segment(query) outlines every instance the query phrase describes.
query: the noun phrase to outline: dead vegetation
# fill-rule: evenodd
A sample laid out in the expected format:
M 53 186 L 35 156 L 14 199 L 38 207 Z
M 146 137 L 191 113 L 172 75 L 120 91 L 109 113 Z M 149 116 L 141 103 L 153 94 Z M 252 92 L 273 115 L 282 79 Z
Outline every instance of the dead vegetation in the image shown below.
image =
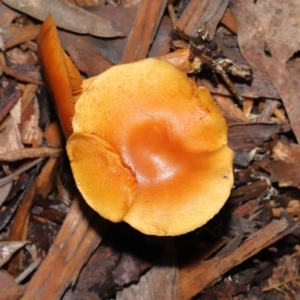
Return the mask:
M 151 1 L 143 0 L 112 1 L 92 0 L 20 1 L 5 0 L 0 3 L 0 191 L 0 281 L 1 299 L 115 299 L 119 300 L 134 299 L 299 299 L 299 279 L 300 153 L 299 56 L 299 26 L 300 6 L 290 0 L 276 1 L 206 0 Z M 145 236 L 124 223 L 112 224 L 90 209 L 77 193 L 65 151 L 65 141 L 42 73 L 37 51 L 37 39 L 42 22 L 50 12 L 53 16 L 59 29 L 60 42 L 84 78 L 97 75 L 114 65 L 167 54 L 181 47 L 172 34 L 174 28 L 189 36 L 196 36 L 199 29 L 204 28 L 226 58 L 248 70 L 252 68 L 252 81 L 229 75 L 237 94 L 219 74 L 205 66 L 199 74 L 190 75 L 196 82 L 209 90 L 225 116 L 229 132 L 229 145 L 234 151 L 234 184 L 229 198 L 220 213 L 204 226 L 194 231 L 174 238 Z

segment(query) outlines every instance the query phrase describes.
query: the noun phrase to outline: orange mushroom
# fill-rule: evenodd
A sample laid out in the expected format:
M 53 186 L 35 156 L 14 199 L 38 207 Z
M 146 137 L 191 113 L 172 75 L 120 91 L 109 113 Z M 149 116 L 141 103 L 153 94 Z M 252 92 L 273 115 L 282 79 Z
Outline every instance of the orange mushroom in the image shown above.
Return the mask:
M 82 91 L 82 87 L 83 82 L 81 78 L 78 70 L 74 65 L 63 49 L 61 48 L 53 17 L 50 14 L 43 24 L 39 33 L 39 54 L 43 66 L 43 70 L 50 88 L 49 89 L 52 93 L 55 100 L 58 115 L 66 138 L 68 138 L 72 132 L 71 122 L 74 114 L 74 103 L 76 98 Z
M 168 62 L 151 59 L 147 59 L 134 63 L 116 66 L 96 77 L 79 97 L 76 103 L 73 121 L 73 133 L 67 143 L 67 151 L 77 186 L 87 203 L 102 216 L 114 222 L 124 221 L 144 233 L 155 235 L 177 235 L 185 233 L 203 225 L 217 213 L 224 204 L 229 195 L 233 183 L 232 166 L 233 151 L 227 146 L 227 127 L 223 116 L 207 90 L 202 87 L 198 88 L 194 82 Z
M 137 62 L 113 67 L 100 75 L 82 81 L 78 71 L 60 46 L 53 19 L 49 17 L 42 26 L 39 47 L 47 79 L 57 104 L 58 111 L 66 137 L 70 137 L 67 142 L 67 151 L 76 183 L 83 197 L 90 206 L 102 216 L 114 222 L 124 221 L 144 233 L 155 235 L 177 235 L 185 233 L 203 225 L 217 213 L 224 204 L 229 195 L 233 182 L 232 166 L 233 152 L 227 145 L 227 127 L 222 114 L 206 89 L 199 87 L 181 71 L 168 62 L 155 59 L 147 59 Z

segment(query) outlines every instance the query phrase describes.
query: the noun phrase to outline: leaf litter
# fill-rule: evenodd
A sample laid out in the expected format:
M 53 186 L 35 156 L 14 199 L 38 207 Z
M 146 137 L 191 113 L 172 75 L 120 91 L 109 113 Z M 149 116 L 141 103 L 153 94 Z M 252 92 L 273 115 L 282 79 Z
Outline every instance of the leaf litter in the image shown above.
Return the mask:
M 163 299 L 205 299 L 211 297 L 245 299 L 292 299 L 299 294 L 299 262 L 300 175 L 299 127 L 300 109 L 298 104 L 299 84 L 299 27 L 300 5 L 289 0 L 279 2 L 269 1 L 183 1 L 158 1 L 156 6 L 148 6 L 147 1 L 17 1 L 5 0 L 0 6 L 1 47 L 0 112 L 2 119 L 0 125 L 1 181 L 9 177 L 10 186 L 2 193 L 0 219 L 1 248 L 30 243 L 36 247 L 36 254 L 24 247 L 11 257 L 7 256 L 1 271 L 1 282 L 7 282 L 11 288 L 0 288 L 8 299 L 32 299 L 32 295 L 42 298 L 51 291 L 52 299 L 142 299 L 146 294 Z M 208 88 L 226 117 L 229 129 L 229 144 L 235 152 L 235 183 L 227 203 L 220 213 L 205 226 L 191 233 L 177 237 L 172 241 L 145 237 L 122 223 L 112 227 L 103 238 L 100 231 L 108 225 L 83 206 L 78 206 L 76 200 L 70 209 L 63 203 L 71 203 L 76 191 L 61 142 L 61 133 L 54 110 L 38 69 L 36 36 L 40 25 L 51 11 L 58 25 L 61 43 L 84 77 L 94 76 L 117 63 L 171 52 L 171 31 L 175 28 L 193 36 L 201 28 L 205 28 L 227 57 L 236 63 L 250 65 L 253 71 L 253 79 L 250 83 L 230 76 L 238 92 L 245 100 L 238 107 L 230 90 L 220 77 L 214 76 L 207 70 L 194 77 L 198 84 Z M 30 165 L 34 158 L 40 158 L 35 166 Z M 143 26 L 149 30 L 143 35 Z M 74 285 L 72 289 L 65 289 L 70 285 Z

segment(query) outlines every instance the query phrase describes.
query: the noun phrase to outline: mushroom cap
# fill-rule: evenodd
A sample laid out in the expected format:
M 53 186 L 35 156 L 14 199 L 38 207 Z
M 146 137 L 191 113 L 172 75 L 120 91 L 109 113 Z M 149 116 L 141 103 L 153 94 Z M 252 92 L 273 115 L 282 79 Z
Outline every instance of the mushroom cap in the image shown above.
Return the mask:
M 44 75 L 45 75 L 49 86 L 55 100 L 57 111 L 64 134 L 68 138 L 72 132 L 72 127 L 71 123 L 74 113 L 74 102 L 76 98 L 81 92 L 83 83 L 78 70 L 61 47 L 57 31 L 53 17 L 49 15 L 41 27 L 39 34 L 38 52 L 43 66 Z
M 113 67 L 95 78 L 76 101 L 73 123 L 73 133 L 67 143 L 67 151 L 76 183 L 83 197 L 90 206 L 102 216 L 114 222 L 124 221 L 145 234 L 158 235 L 177 235 L 185 233 L 203 225 L 217 213 L 228 198 L 233 182 L 232 162 L 234 153 L 227 145 L 227 126 L 222 114 L 206 89 L 199 87 L 183 73 L 167 62 L 154 59 L 146 59 L 141 61 Z

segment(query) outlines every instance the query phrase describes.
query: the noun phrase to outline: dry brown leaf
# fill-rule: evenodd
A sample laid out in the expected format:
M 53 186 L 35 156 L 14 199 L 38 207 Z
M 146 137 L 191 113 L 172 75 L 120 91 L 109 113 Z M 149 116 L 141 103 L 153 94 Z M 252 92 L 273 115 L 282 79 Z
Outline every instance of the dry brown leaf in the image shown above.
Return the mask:
M 1 2 L 0 7 L 0 27 L 3 29 L 8 28 L 11 24 L 14 19 L 21 16 L 20 13 L 14 10 L 13 10 L 5 5 L 4 6 Z
M 300 34 L 300 29 L 298 25 L 300 21 L 300 6 L 291 0 L 279 1 L 265 0 L 267 1 L 253 1 L 231 0 L 230 7 L 236 19 L 238 27 L 238 38 L 240 49 L 243 55 L 254 69 L 258 69 L 266 73 L 270 78 L 279 95 L 282 99 L 288 114 L 293 131 L 299 143 L 300 139 L 300 109 L 298 96 L 300 93 L 300 81 L 299 77 L 292 76 L 287 67 L 287 63 L 300 49 L 300 45 L 298 37 Z
M 3 2 L 13 8 L 42 21 L 46 19 L 49 14 L 52 14 L 58 27 L 68 30 L 83 34 L 90 34 L 101 37 L 112 37 L 119 36 L 122 34 L 114 30 L 111 25 L 111 22 L 102 18 L 96 16 L 64 0 L 54 0 L 50 1 L 36 0 L 35 1 L 29 0 L 23 0 L 19 1 L 11 0 L 4 0 Z
M 75 65 L 82 71 L 86 73 L 89 77 L 97 75 L 103 71 L 103 67 L 100 63 L 104 60 L 98 57 L 103 56 L 115 64 L 120 63 L 121 58 L 137 14 L 137 8 L 128 8 L 104 6 L 105 7 L 94 7 L 87 9 L 92 13 L 100 17 L 111 20 L 114 20 L 114 26 L 116 30 L 120 30 L 124 33 L 125 37 L 120 39 L 101 39 L 91 36 L 79 36 L 76 34 L 59 30 L 59 36 L 62 47 L 64 48 L 71 57 Z
M 4 242 L 0 242 L 0 267 L 1 267 L 6 263 L 7 263 L 13 254 L 18 250 L 24 246 L 29 242 L 25 241 L 12 241 L 10 242 L 6 241 L 2 241 Z
M 6 43 L 5 46 L 6 49 L 13 47 L 17 45 L 37 38 L 40 29 L 39 25 L 28 24 L 28 25 L 22 27 L 14 25 L 11 25 L 11 28 L 10 28 L 12 35 Z
M 300 189 L 300 146 L 295 144 L 286 145 L 280 142 L 273 148 L 273 156 L 274 160 L 269 163 L 267 167 L 271 174 L 271 181 L 278 182 L 279 186 L 284 187 L 292 186 L 296 187 Z
M 2 124 L 1 126 L 5 127 L 4 128 L 1 132 L 0 139 L 0 154 L 3 154 L 12 151 L 20 150 L 24 147 L 21 141 L 21 137 L 19 131 L 18 126 L 15 120 L 10 116 L 8 116 Z

